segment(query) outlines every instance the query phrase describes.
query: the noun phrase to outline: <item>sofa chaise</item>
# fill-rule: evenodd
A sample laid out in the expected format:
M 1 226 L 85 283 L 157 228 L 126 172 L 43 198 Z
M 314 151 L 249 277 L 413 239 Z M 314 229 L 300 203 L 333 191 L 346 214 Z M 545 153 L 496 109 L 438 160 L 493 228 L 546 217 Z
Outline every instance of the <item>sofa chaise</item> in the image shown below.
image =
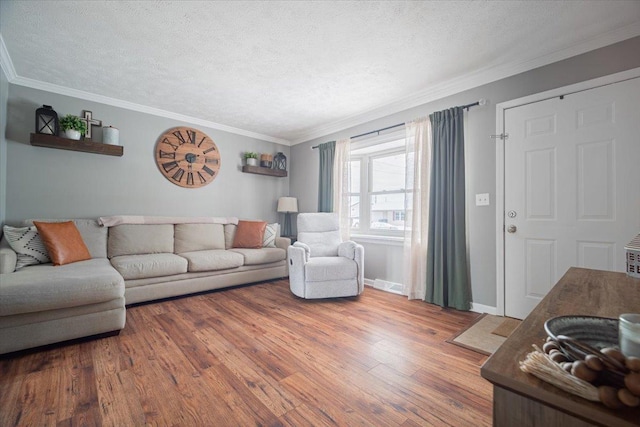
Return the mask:
M 125 326 L 126 305 L 249 283 L 287 277 L 286 249 L 290 243 L 288 238 L 275 237 L 271 247 L 251 248 L 233 248 L 237 218 L 212 218 L 207 222 L 196 222 L 187 218 L 178 218 L 170 221 L 164 220 L 139 223 L 116 222 L 109 226 L 101 226 L 97 220 L 77 219 L 73 221 L 90 253 L 91 259 L 58 266 L 50 264 L 29 265 L 16 271 L 17 254 L 9 245 L 4 235 L 0 243 L 0 354 L 83 337 L 118 331 Z M 33 221 L 23 221 L 23 226 L 31 226 Z

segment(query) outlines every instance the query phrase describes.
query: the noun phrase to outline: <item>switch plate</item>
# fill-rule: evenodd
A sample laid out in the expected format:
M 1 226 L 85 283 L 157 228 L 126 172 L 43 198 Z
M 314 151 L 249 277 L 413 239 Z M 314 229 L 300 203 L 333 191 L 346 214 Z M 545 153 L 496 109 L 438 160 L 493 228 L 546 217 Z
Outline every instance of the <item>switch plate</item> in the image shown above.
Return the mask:
M 490 204 L 489 193 L 484 193 L 480 194 L 476 194 L 476 206 L 489 206 Z

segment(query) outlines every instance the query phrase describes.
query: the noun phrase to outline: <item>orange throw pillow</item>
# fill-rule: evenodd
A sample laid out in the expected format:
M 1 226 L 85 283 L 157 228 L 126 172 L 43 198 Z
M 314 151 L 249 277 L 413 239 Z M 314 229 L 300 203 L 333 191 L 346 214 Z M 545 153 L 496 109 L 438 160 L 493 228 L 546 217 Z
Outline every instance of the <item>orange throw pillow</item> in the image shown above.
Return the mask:
M 39 222 L 33 221 L 54 265 L 62 265 L 84 260 L 91 259 L 91 256 L 76 226 L 72 221 L 56 223 Z
M 263 238 L 267 223 L 263 221 L 245 221 L 239 220 L 233 244 L 233 248 L 251 248 L 260 249 L 263 245 Z

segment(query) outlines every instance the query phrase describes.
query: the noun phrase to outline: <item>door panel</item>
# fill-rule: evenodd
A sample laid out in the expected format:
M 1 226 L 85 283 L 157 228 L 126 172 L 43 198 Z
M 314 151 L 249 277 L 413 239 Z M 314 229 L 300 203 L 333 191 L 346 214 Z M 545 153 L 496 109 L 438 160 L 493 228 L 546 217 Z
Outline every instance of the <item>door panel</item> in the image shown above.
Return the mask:
M 640 153 L 640 77 L 622 82 L 505 110 L 505 131 L 509 136 L 505 143 L 505 212 L 515 211 L 515 218 L 505 217 L 505 315 L 523 319 L 571 266 L 620 271 L 625 271 L 625 246 L 640 230 Z
M 526 218 L 530 220 L 541 219 L 554 220 L 556 217 L 556 202 L 557 197 L 556 192 L 556 149 L 550 149 L 534 150 L 525 153 L 525 172 L 526 176 L 525 187 L 526 203 L 525 207 L 526 211 Z
M 614 160 L 615 142 L 612 140 L 590 142 L 577 145 L 578 203 L 577 219 L 582 220 L 598 220 L 615 221 L 615 169 Z
M 555 275 L 552 273 L 555 272 L 556 250 L 556 241 L 552 240 L 532 239 L 527 239 L 525 242 L 526 258 L 525 262 L 526 268 L 526 290 L 525 297 L 539 300 L 548 292 L 555 282 Z
M 615 271 L 615 242 L 599 242 L 577 241 L 578 253 L 578 266 L 588 266 L 589 268 L 601 270 Z

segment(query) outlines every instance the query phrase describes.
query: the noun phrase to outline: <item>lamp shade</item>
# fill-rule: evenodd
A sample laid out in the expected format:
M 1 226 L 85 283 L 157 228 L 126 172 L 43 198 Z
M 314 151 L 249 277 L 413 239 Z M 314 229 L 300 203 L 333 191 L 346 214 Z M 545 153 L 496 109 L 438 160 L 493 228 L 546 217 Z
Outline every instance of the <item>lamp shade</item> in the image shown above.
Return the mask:
M 282 213 L 293 212 L 298 212 L 297 198 L 293 197 L 280 197 L 278 201 L 277 211 Z

